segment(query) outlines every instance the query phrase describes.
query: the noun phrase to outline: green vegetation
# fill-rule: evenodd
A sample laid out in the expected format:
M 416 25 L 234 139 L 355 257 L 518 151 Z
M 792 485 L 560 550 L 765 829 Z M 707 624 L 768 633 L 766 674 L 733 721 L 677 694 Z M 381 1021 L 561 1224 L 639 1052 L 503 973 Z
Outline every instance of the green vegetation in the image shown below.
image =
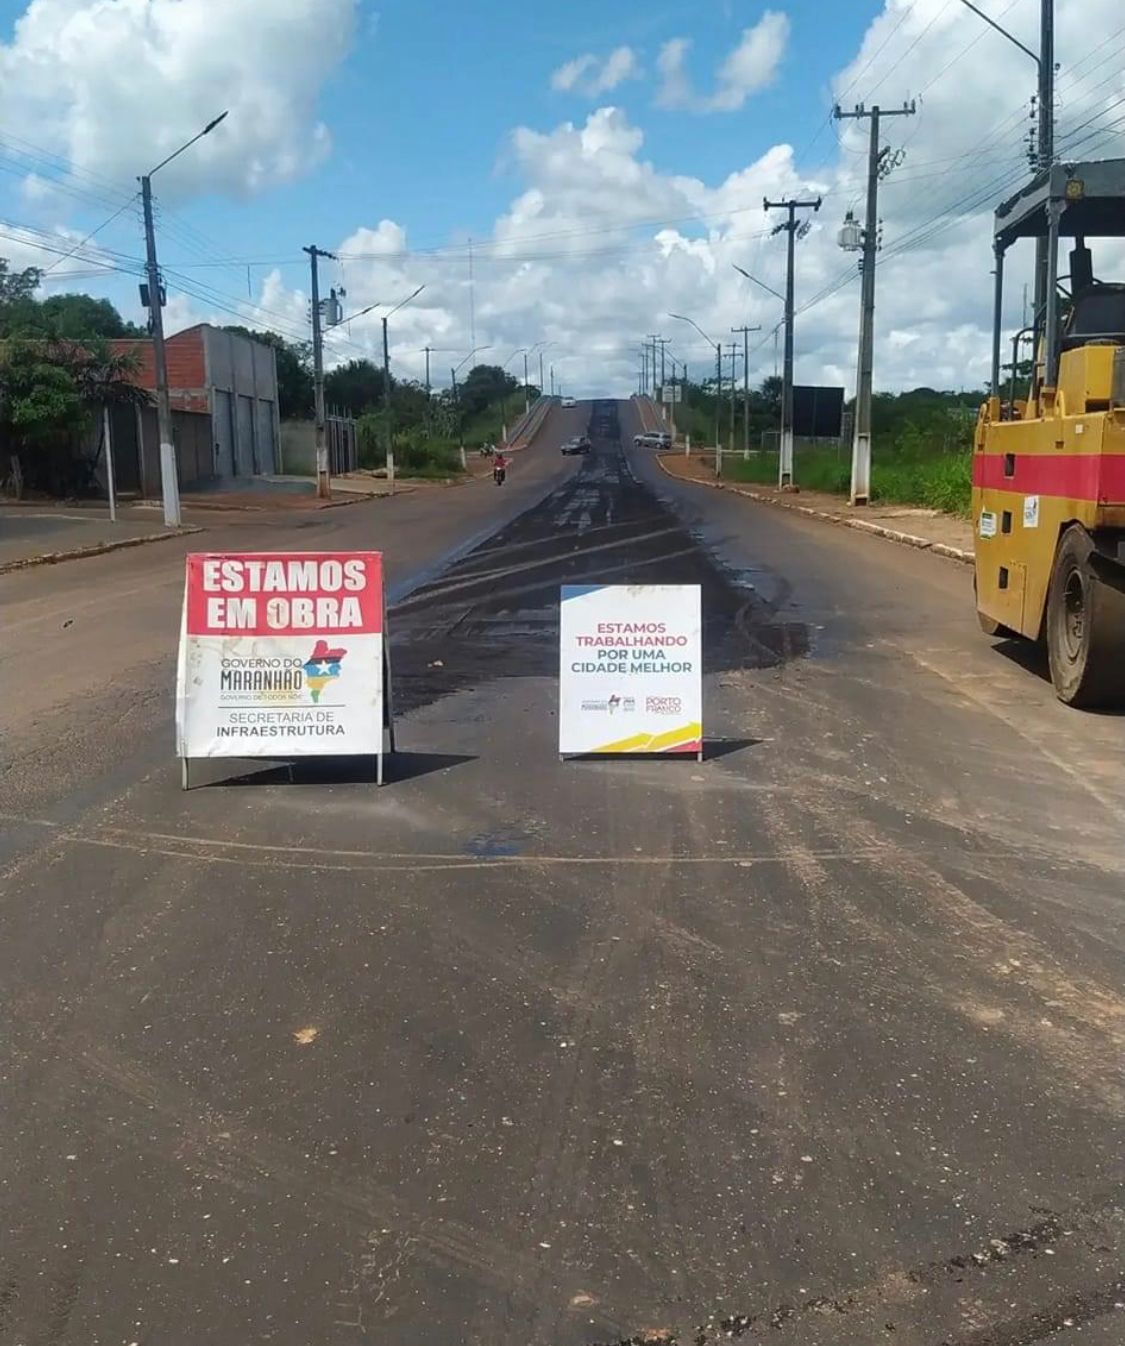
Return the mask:
M 944 392 L 922 387 L 902 394 L 878 393 L 873 400 L 872 500 L 921 506 L 968 516 L 970 510 L 972 442 L 977 410 L 985 394 L 978 392 Z M 751 396 L 752 444 L 761 446 L 764 427 L 769 448 L 753 452 L 747 461 L 738 453 L 724 459 L 724 473 L 729 479 L 773 485 L 778 477 L 777 433 L 780 388 L 771 377 Z M 851 445 L 800 440 L 795 447 L 794 478 L 799 488 L 846 495 L 850 487 Z M 714 441 L 714 399 L 703 390 L 693 390 L 688 419 L 677 413 L 677 426 L 697 425 L 692 440 L 708 446 Z M 741 421 L 737 419 L 735 443 L 741 446 Z M 728 442 L 729 419 L 724 421 L 724 443 Z
M 450 390 L 430 395 L 416 382 L 391 380 L 389 417 L 397 471 L 407 476 L 446 477 L 461 473 L 460 444 L 464 443 L 467 453 L 477 453 L 483 445 L 499 443 L 505 426 L 510 430 L 524 413 L 525 395 L 522 386 L 497 366 L 476 365 L 459 385 L 456 399 Z M 349 398 L 341 404 L 354 414 L 359 406 L 357 422 L 361 466 L 374 469 L 385 466 L 389 415 L 383 404 L 382 372 L 361 359 L 346 366 Z M 534 387 L 529 394 L 532 400 L 539 395 Z
M 35 267 L 13 273 L 4 259 L 0 259 L 0 481 L 10 493 L 21 494 L 25 489 L 62 497 L 78 497 L 97 493 L 96 477 L 103 446 L 100 410 L 110 405 L 147 405 L 148 395 L 129 381 L 137 366 L 133 356 L 111 351 L 106 339 L 136 334 L 109 303 L 80 295 L 58 295 L 41 302 L 34 297 L 42 276 Z

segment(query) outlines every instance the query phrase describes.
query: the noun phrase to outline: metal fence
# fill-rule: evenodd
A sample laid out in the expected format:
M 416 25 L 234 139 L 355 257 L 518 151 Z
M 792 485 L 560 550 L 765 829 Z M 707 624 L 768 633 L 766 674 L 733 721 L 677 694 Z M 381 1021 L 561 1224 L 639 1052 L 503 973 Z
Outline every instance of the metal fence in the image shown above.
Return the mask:
M 331 411 L 326 414 L 326 435 L 330 468 L 330 473 L 335 476 L 355 471 L 358 466 L 358 445 L 355 418 Z

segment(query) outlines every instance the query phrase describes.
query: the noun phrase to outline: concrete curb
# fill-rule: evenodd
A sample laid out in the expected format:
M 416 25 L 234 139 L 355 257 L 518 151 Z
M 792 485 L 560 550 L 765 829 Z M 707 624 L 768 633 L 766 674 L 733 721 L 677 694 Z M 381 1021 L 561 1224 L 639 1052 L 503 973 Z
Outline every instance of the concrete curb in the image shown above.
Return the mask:
M 862 531 L 900 544 L 927 551 L 965 565 L 972 565 L 975 559 L 972 552 L 894 529 L 863 519 L 842 517 L 807 506 L 780 499 L 775 496 L 719 481 L 709 481 L 676 475 L 666 467 L 662 456 L 658 456 L 657 461 L 662 471 L 672 479 L 731 492 L 760 503 L 796 512 L 817 520 Z
M 52 565 L 67 561 L 106 554 L 116 551 L 203 532 L 201 527 L 189 526 L 175 530 L 93 545 L 68 551 L 49 553 L 39 556 L 0 563 L 0 575 L 44 565 Z

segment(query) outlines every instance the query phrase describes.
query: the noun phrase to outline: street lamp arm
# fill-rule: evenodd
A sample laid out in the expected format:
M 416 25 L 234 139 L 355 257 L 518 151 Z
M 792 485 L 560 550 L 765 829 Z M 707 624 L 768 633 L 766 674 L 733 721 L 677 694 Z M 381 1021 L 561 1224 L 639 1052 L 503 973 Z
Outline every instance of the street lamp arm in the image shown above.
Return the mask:
M 147 175 L 150 179 L 158 171 L 217 127 L 229 114 L 229 109 L 211 121 L 196 135 L 158 164 Z
M 471 359 L 482 351 L 492 349 L 491 345 L 485 345 L 473 348 L 469 353 L 458 365 L 454 372 L 455 374 Z
M 738 265 L 732 263 L 733 268 L 744 277 L 778 299 L 783 303 L 786 302 L 785 297 L 778 292 L 762 282 Z
M 401 301 L 386 315 L 388 318 L 415 298 L 425 289 L 425 285 L 423 284 Z M 378 307 L 378 305 L 374 305 L 371 307 Z
M 701 335 L 708 344 L 716 349 L 721 349 L 717 343 L 691 318 L 670 312 L 668 316 L 676 320 L 687 322 Z
M 991 27 L 1030 57 L 1039 67 L 1041 64 L 1041 57 L 1026 46 L 984 12 L 971 0 L 963 0 L 961 1 Z

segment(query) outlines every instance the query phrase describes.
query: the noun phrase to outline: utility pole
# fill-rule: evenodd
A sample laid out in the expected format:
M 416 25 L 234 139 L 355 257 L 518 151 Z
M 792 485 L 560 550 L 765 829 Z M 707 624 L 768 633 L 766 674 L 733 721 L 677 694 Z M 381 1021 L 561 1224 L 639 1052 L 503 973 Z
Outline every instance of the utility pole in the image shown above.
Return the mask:
M 539 393 L 542 397 L 544 390 L 544 355 L 541 350 L 538 357 L 539 359 Z
M 425 388 L 428 397 L 431 391 L 431 373 L 430 358 L 432 349 L 428 346 L 424 347 L 425 354 Z
M 726 358 L 730 360 L 731 364 L 730 397 L 730 416 L 728 441 L 729 451 L 733 453 L 734 447 L 736 408 L 736 364 L 739 357 L 737 343 L 729 343 L 729 349 Z
M 227 118 L 229 112 L 225 111 L 140 178 L 146 246 L 146 275 L 153 346 L 162 496 L 166 527 L 178 527 L 181 523 L 181 506 L 167 370 L 162 311 L 164 295 L 157 258 L 153 217 L 151 179 L 161 169 L 211 132 Z
M 525 412 L 526 416 L 529 412 L 530 408 L 529 385 L 529 354 L 526 350 L 523 355 L 524 371 Z
M 141 180 L 146 249 L 146 270 L 153 344 L 161 485 L 165 524 L 170 527 L 180 527 L 181 511 L 170 402 L 162 312 L 163 291 L 157 259 L 152 204 L 151 179 L 147 174 Z
M 555 393 L 555 380 L 554 367 L 552 363 L 549 370 L 550 376 L 550 382 L 551 396 L 554 397 Z
M 385 460 L 387 464 L 391 464 L 393 451 L 393 437 L 391 413 L 391 392 L 389 359 L 388 316 L 382 316 L 383 370 L 384 374 L 383 389 L 383 397 L 386 441 Z
M 860 103 L 852 112 L 844 113 L 838 105 L 834 110 L 835 119 L 870 119 L 870 133 L 866 214 L 862 237 L 862 298 L 853 440 L 850 497 L 852 506 L 867 506 L 870 497 L 874 330 L 876 260 L 878 248 L 878 184 L 881 176 L 895 166 L 896 159 L 887 147 L 880 148 L 881 117 L 914 115 L 915 104 L 904 104 L 901 108 L 884 110 L 875 104 L 869 111 Z
M 819 197 L 814 201 L 802 201 L 795 199 L 773 202 L 766 198 L 764 206 L 767 211 L 777 208 L 788 212 L 787 220 L 775 227 L 774 233 L 787 232 L 787 280 L 785 300 L 785 343 L 779 469 L 779 487 L 784 490 L 793 487 L 793 376 L 794 354 L 794 288 L 795 244 L 798 231 L 807 232 L 808 220 L 799 224 L 796 218 L 796 211 L 806 209 L 819 210 L 823 200 Z
M 654 384 L 655 382 L 655 358 L 657 344 L 660 348 L 660 388 L 663 390 L 666 376 L 665 347 L 670 343 L 670 339 L 656 336 L 653 337 L 654 359 Z M 661 391 L 661 396 L 663 396 L 663 391 Z
M 715 343 L 716 355 L 716 397 L 715 428 L 716 464 L 721 463 L 721 416 L 723 385 L 722 360 L 722 343 Z
M 1037 127 L 1035 171 L 1041 173 L 1049 169 L 1055 161 L 1054 128 L 1054 82 L 1055 72 L 1054 43 L 1054 0 L 1040 0 L 1040 45 L 1038 55 L 970 0 L 961 1 L 981 19 L 1036 62 L 1038 70 L 1036 119 Z M 1045 311 L 1047 295 L 1047 239 L 1036 238 L 1034 305 L 1032 320 L 1036 328 L 1036 350 L 1038 346 L 1039 324 Z
M 322 257 L 335 260 L 335 255 L 311 244 L 303 249 L 311 258 L 311 297 L 313 340 L 314 380 L 314 410 L 317 492 L 318 498 L 330 498 L 330 469 L 326 437 L 326 421 L 323 359 L 323 344 L 319 290 L 318 259 Z
M 749 455 L 750 434 L 749 425 L 749 352 L 748 339 L 749 333 L 761 331 L 761 326 L 745 326 L 739 327 L 733 327 L 731 332 L 743 335 L 743 350 L 744 372 L 743 397 L 743 451 L 744 459 L 748 459 Z
M 651 378 L 650 383 L 650 392 L 653 397 L 656 397 L 657 377 L 657 345 L 660 339 L 656 334 L 648 334 L 646 341 L 651 344 L 650 361 Z

